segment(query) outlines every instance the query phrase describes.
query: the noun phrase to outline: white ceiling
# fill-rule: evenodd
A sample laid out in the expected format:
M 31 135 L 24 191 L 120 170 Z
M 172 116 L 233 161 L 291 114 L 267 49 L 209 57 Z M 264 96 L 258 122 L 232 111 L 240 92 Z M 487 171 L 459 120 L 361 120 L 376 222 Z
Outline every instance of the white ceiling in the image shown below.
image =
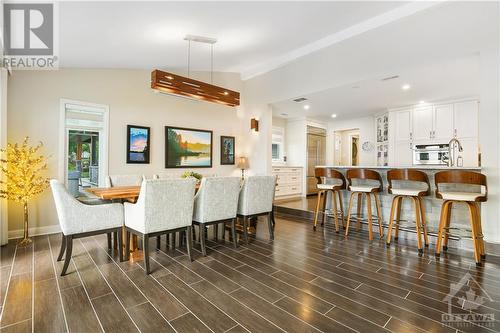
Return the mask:
M 70 2 L 59 2 L 60 22 L 60 66 L 67 68 L 137 68 L 144 69 L 161 68 L 182 70 L 186 68 L 187 58 L 187 42 L 182 39 L 188 34 L 216 37 L 214 67 L 215 71 L 243 72 L 299 49 L 304 46 L 396 9 L 406 4 L 405 2 L 383 2 L 379 1 L 357 2 L 140 2 Z M 210 70 L 209 46 L 192 44 L 191 67 L 195 70 Z

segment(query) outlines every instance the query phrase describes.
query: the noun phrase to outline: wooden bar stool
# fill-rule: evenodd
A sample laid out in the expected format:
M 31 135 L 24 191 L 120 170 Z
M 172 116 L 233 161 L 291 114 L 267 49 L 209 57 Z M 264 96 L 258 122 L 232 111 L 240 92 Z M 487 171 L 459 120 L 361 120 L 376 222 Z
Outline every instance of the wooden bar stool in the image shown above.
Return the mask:
M 436 197 L 444 200 L 442 206 L 437 243 L 436 244 L 436 257 L 440 257 L 441 245 L 443 245 L 443 251 L 446 251 L 448 247 L 448 239 L 450 226 L 451 208 L 453 203 L 464 203 L 468 206 L 469 212 L 469 220 L 471 227 L 472 238 L 474 243 L 474 251 L 475 261 L 477 266 L 482 266 L 481 260 L 485 260 L 486 256 L 482 231 L 480 212 L 480 202 L 487 202 L 487 179 L 485 175 L 476 172 L 459 170 L 453 170 L 451 171 L 442 171 L 435 174 Z M 441 190 L 442 185 L 455 185 L 459 184 L 464 185 L 475 185 L 481 187 L 481 192 L 462 192 L 455 190 Z M 441 242 L 444 234 L 444 243 Z
M 323 195 L 322 215 L 323 213 L 321 225 L 323 227 L 326 217 L 326 205 L 327 193 L 330 192 L 332 200 L 332 209 L 335 225 L 336 232 L 339 232 L 337 197 L 339 202 L 342 225 L 344 225 L 344 216 L 341 190 L 346 189 L 346 180 L 342 173 L 331 168 L 315 168 L 315 176 L 318 181 L 317 185 L 318 193 L 313 229 L 316 230 L 317 221 L 321 203 L 321 199 Z M 326 184 L 326 179 L 332 179 L 337 180 L 337 184 Z
M 386 243 L 390 246 L 395 213 L 396 217 L 395 235 L 394 239 L 397 240 L 398 234 L 402 203 L 404 198 L 408 198 L 413 201 L 415 210 L 415 217 L 418 250 L 419 254 L 423 254 L 422 241 L 422 234 L 423 232 L 425 248 L 429 245 L 426 224 L 425 210 L 422 197 L 430 195 L 430 184 L 427 174 L 421 171 L 412 169 L 392 169 L 387 172 L 387 177 L 389 185 L 388 189 L 388 193 L 396 195 L 394 196 L 392 203 Z M 403 186 L 396 188 L 393 187 L 393 181 L 404 182 Z M 421 184 L 425 185 L 425 189 L 420 189 L 415 186 Z M 410 182 L 415 184 L 411 188 L 409 185 Z
M 384 237 L 383 236 L 382 217 L 379 199 L 377 193 L 383 191 L 383 182 L 381 176 L 377 171 L 366 169 L 348 169 L 346 175 L 348 183 L 348 190 L 352 192 L 350 197 L 349 204 L 347 222 L 346 220 L 345 236 L 348 236 L 353 200 L 354 196 L 357 195 L 357 218 L 358 230 L 361 225 L 361 212 L 362 198 L 364 193 L 366 199 L 369 237 L 369 241 L 373 239 L 372 223 L 373 222 L 371 198 L 373 196 L 376 206 L 380 238 Z M 354 179 L 358 180 L 371 181 L 372 184 L 365 184 L 353 185 L 351 181 Z

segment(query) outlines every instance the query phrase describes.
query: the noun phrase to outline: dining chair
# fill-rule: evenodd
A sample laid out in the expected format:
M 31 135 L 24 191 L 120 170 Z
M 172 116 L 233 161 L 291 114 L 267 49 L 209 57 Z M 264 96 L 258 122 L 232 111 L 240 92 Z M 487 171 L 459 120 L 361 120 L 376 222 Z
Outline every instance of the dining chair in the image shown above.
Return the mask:
M 116 203 L 97 205 L 86 205 L 80 202 L 76 199 L 68 192 L 63 184 L 57 180 L 51 179 L 50 183 L 60 226 L 62 231 L 62 239 L 60 251 L 57 260 L 60 261 L 65 253 L 65 259 L 61 275 L 65 275 L 71 259 L 73 243 L 74 239 L 107 233 L 108 235 L 112 232 L 120 232 L 124 222 L 123 205 Z M 123 252 L 118 250 L 120 261 L 123 261 Z M 121 236 L 118 239 L 118 248 L 122 249 L 121 240 Z M 108 250 L 112 247 L 108 240 Z
M 132 233 L 141 237 L 143 241 L 144 263 L 146 274 L 150 274 L 149 255 L 149 238 L 178 231 L 186 231 L 187 235 L 187 250 L 189 258 L 192 259 L 191 253 L 192 241 L 192 223 L 194 199 L 196 180 L 188 178 L 189 179 L 149 179 L 142 182 L 139 196 L 136 203 L 124 202 L 126 235 L 126 254 L 128 259 L 129 254 L 130 234 Z M 157 249 L 159 245 L 157 241 Z
M 267 217 L 270 239 L 274 240 L 274 230 L 272 213 L 276 182 L 276 176 L 251 176 L 245 178 L 239 195 L 237 216 L 242 218 L 243 222 L 243 230 L 245 241 L 248 245 L 248 221 L 252 218 L 256 218 L 259 216 L 265 216 Z
M 179 174 L 171 173 L 158 173 L 160 174 L 155 174 L 153 175 L 153 179 L 174 179 L 181 178 Z
M 207 177 L 202 179 L 199 190 L 195 196 L 194 203 L 193 223 L 199 226 L 199 237 L 201 245 L 202 254 L 206 257 L 205 230 L 205 226 L 214 225 L 214 230 L 215 240 L 217 240 L 218 230 L 218 224 L 224 224 L 223 231 L 227 222 L 231 222 L 231 233 L 235 248 L 237 247 L 236 232 L 236 221 L 241 178 L 237 177 Z
M 144 178 L 144 176 L 140 175 L 108 175 L 105 180 L 105 183 L 106 187 L 127 186 L 140 186 Z

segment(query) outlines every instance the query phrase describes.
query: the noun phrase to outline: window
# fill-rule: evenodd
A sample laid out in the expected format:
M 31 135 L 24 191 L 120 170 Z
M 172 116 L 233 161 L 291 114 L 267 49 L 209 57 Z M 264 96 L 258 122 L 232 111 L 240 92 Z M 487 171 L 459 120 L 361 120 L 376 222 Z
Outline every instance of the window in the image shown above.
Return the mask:
M 284 162 L 284 128 L 280 127 L 273 127 L 272 134 L 272 161 L 275 162 Z

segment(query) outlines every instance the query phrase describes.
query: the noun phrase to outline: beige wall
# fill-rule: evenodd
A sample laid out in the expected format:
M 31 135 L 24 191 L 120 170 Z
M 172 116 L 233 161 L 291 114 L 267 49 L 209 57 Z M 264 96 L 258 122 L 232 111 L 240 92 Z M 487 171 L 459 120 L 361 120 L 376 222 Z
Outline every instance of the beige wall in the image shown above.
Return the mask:
M 61 98 L 108 105 L 110 112 L 109 123 L 109 174 L 144 174 L 149 177 L 156 172 L 179 172 L 183 170 L 164 169 L 164 125 L 171 125 L 213 130 L 213 168 L 195 170 L 202 173 L 224 175 L 239 174 L 234 166 L 220 166 L 220 135 L 229 135 L 236 136 L 236 155 L 243 147 L 242 125 L 243 109 L 231 108 L 212 103 L 198 101 L 154 93 L 150 88 L 150 70 L 60 70 L 56 71 L 17 71 L 9 77 L 8 88 L 8 142 L 20 142 L 27 134 L 33 143 L 41 141 L 45 144 L 44 154 L 50 156 L 48 175 L 52 177 L 58 177 L 59 118 Z M 126 146 L 126 124 L 151 126 L 151 161 L 149 165 L 126 164 L 125 156 Z M 50 232 L 58 225 L 50 190 L 48 190 L 30 204 L 30 225 L 36 233 Z M 22 227 L 21 206 L 10 202 L 9 207 L 9 236 L 17 236 Z M 241 91 L 242 84 L 237 74 L 226 74 L 214 73 L 214 83 L 234 90 Z

